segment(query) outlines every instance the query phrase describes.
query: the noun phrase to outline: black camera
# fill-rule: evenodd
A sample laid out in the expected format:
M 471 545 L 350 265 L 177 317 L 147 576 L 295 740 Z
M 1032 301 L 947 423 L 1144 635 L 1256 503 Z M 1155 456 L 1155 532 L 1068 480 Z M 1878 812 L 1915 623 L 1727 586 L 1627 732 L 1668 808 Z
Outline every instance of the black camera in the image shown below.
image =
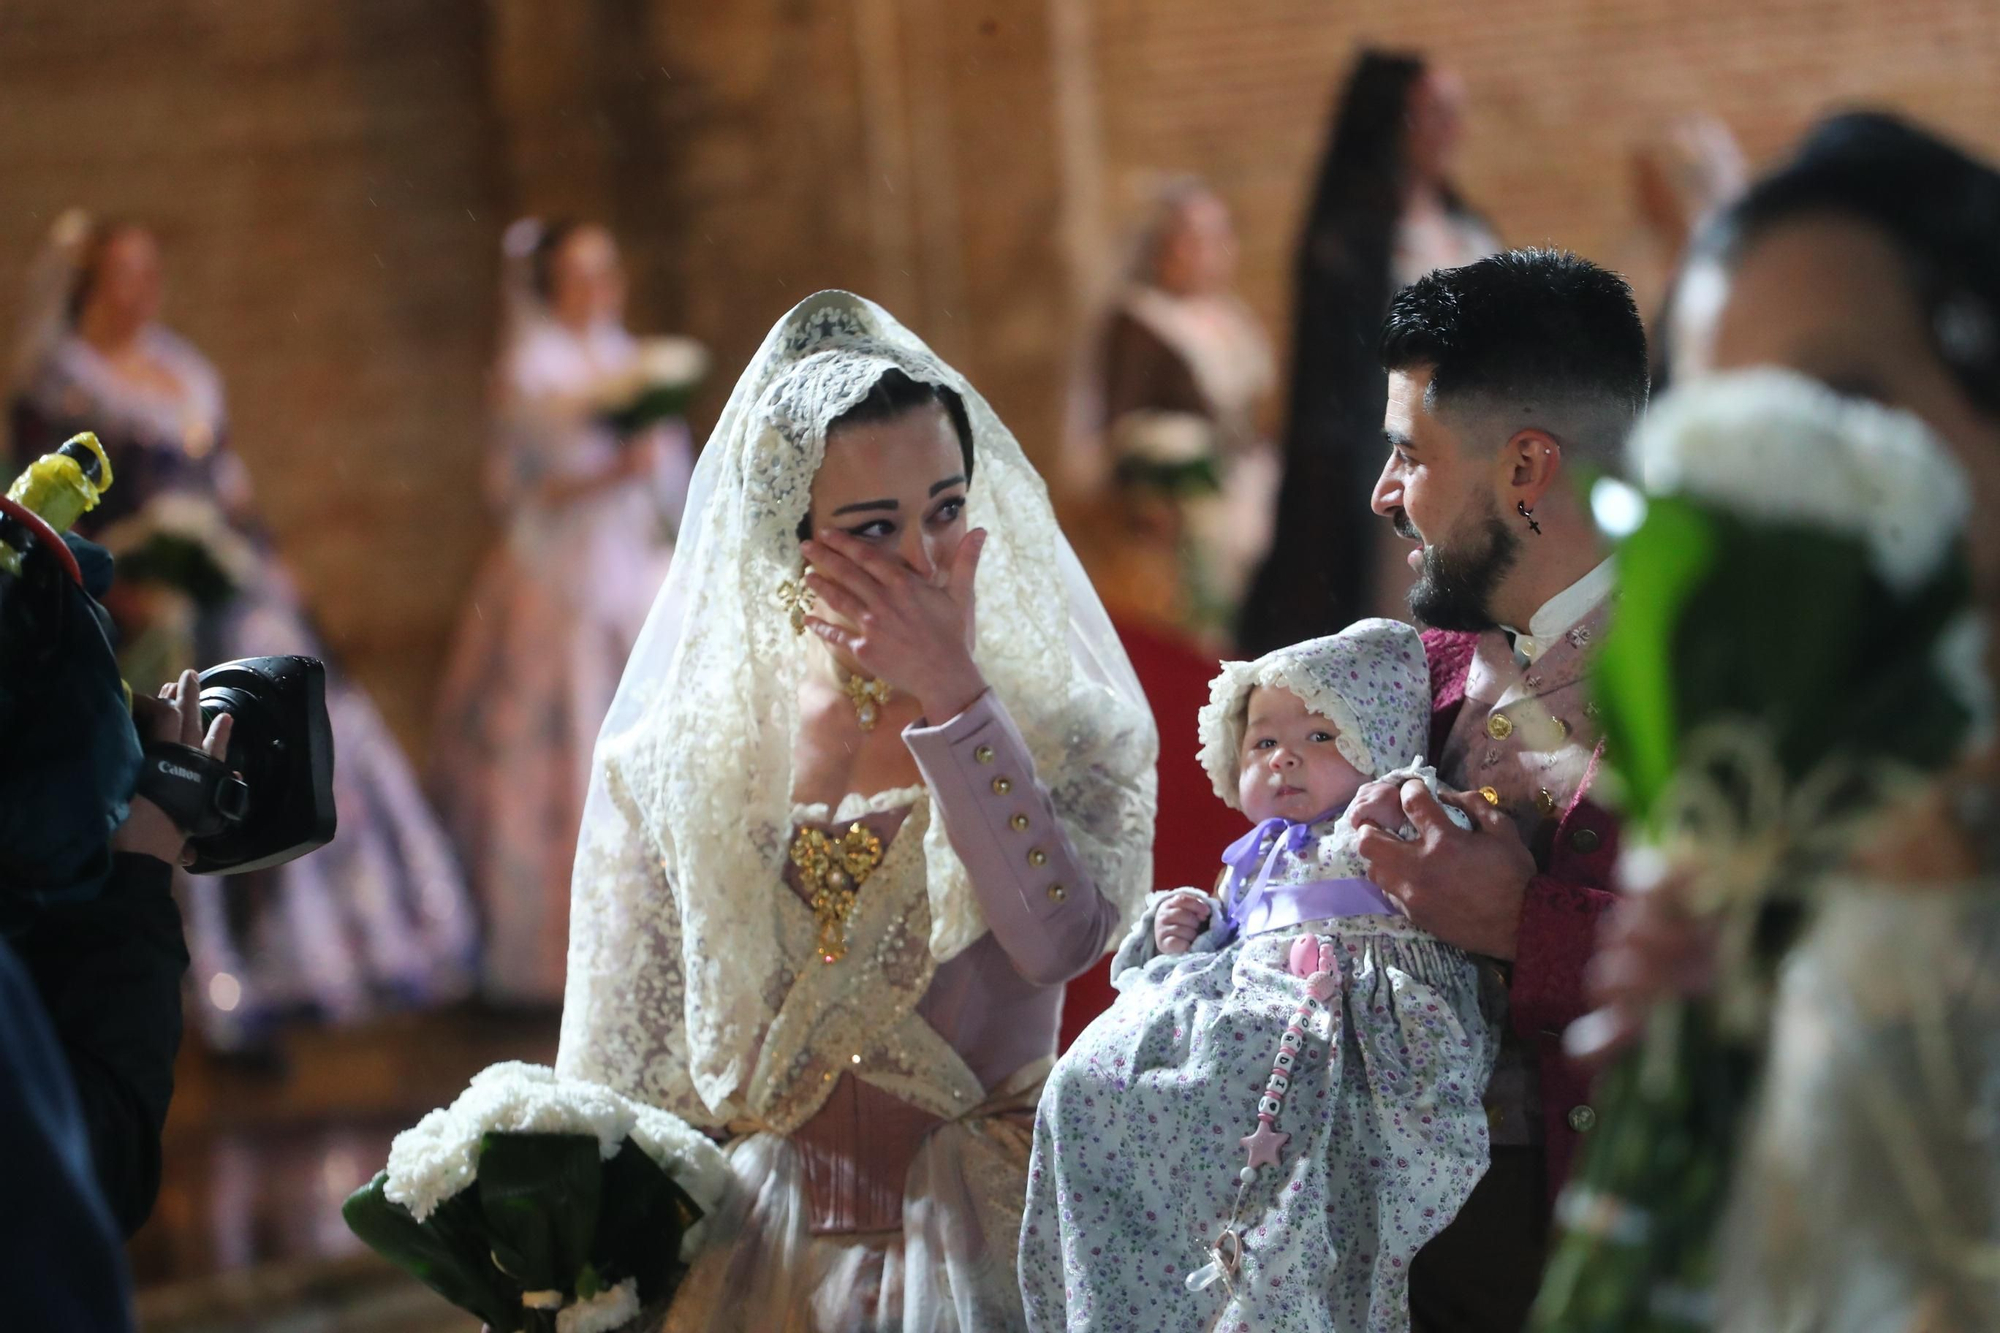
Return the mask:
M 325 698 L 325 667 L 317 658 L 285 656 L 244 659 L 212 667 L 200 674 L 203 730 L 223 713 L 234 719 L 226 757 L 218 759 L 185 744 L 147 743 L 135 793 L 154 801 L 190 838 L 195 857 L 188 869 L 197 874 L 240 873 L 278 865 L 326 845 L 335 835 L 337 821 L 332 785 L 334 751 Z
M 194 873 L 219 874 L 268 868 L 313 851 L 334 837 L 333 746 L 325 699 L 325 667 L 310 657 L 267 657 L 230 662 L 201 672 L 203 727 L 225 712 L 234 718 L 228 754 L 220 760 L 179 744 L 140 744 L 111 643 L 109 619 L 97 601 L 112 581 L 111 560 L 103 550 L 65 532 L 112 481 L 110 461 L 94 437 L 84 433 L 30 467 L 0 499 L 0 722 L 10 763 L 0 767 L 0 878 L 9 887 L 48 900 L 95 896 L 109 871 L 109 840 L 134 795 L 150 798 L 191 837 Z

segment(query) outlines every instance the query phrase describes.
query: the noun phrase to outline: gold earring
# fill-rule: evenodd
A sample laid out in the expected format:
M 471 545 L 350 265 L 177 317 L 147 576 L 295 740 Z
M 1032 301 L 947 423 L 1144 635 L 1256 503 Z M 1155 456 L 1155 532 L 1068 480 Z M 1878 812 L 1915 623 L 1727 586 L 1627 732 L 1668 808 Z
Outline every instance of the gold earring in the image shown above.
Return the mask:
M 776 598 L 779 606 L 787 611 L 790 624 L 795 635 L 803 635 L 806 628 L 806 616 L 816 600 L 816 595 L 804 579 L 804 574 L 810 570 L 810 566 L 805 566 L 797 579 L 788 578 L 780 583 L 776 591 Z

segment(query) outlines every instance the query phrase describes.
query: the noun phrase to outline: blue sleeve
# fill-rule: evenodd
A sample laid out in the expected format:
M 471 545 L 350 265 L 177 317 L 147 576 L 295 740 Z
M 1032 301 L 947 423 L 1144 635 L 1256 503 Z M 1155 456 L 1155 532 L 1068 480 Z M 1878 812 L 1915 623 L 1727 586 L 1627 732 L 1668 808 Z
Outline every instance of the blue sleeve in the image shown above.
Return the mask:
M 133 1327 L 130 1280 L 119 1237 L 97 1188 L 84 1123 L 66 1066 L 32 986 L 10 949 L 0 943 L 0 1139 L 9 1149 L 0 1155 L 0 1197 L 16 1204 L 0 1210 L 0 1290 L 5 1290 L 8 1327 L 73 1330 L 79 1333 L 128 1333 Z

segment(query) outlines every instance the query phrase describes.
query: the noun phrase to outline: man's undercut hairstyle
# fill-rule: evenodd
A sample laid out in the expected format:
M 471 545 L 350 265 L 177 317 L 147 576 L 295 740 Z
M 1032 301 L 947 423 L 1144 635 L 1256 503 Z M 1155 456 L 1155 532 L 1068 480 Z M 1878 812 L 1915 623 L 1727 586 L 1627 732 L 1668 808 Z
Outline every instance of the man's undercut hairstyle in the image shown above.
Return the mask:
M 1506 418 L 1511 430 L 1536 427 L 1581 450 L 1599 466 L 1616 466 L 1627 434 L 1644 409 L 1649 389 L 1645 331 L 1628 284 L 1619 276 L 1568 252 L 1519 248 L 1459 268 L 1437 270 L 1403 289 L 1394 299 L 1380 341 L 1380 358 L 1388 371 L 1431 370 L 1426 405 L 1430 410 Z

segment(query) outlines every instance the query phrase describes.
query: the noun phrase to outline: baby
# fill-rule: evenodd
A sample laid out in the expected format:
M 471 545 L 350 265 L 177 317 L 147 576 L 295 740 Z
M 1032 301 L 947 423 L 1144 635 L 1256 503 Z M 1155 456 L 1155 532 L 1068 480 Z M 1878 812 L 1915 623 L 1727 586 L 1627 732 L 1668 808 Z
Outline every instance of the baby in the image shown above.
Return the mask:
M 1498 1046 L 1472 960 L 1413 926 L 1367 877 L 1345 809 L 1361 786 L 1377 777 L 1437 781 L 1422 759 L 1430 713 L 1424 648 L 1409 625 L 1374 619 L 1250 662 L 1226 663 L 1199 718 L 1202 762 L 1222 799 L 1251 817 L 1253 828 L 1227 849 L 1214 895 L 1187 888 L 1156 895 L 1112 963 L 1120 999 L 1079 1037 L 1051 1074 L 1038 1111 L 1020 1268 L 1030 1328 L 1406 1330 L 1409 1261 L 1455 1214 L 1488 1164 L 1487 1124 L 1480 1104 Z

